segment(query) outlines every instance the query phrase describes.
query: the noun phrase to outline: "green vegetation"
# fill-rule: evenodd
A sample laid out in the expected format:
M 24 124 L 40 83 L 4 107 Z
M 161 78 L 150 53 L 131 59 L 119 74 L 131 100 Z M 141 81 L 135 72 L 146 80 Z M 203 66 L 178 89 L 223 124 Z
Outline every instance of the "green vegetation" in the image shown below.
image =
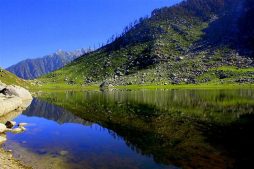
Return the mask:
M 200 76 L 198 78 L 199 81 L 204 81 L 204 79 L 209 79 L 210 83 L 220 83 L 224 84 L 241 83 L 241 84 L 248 83 L 250 84 L 254 82 L 254 69 L 253 67 L 247 68 L 240 68 L 233 66 L 220 66 L 222 67 L 213 68 L 207 71 L 207 72 Z
M 215 77 L 212 81 L 208 83 L 190 84 L 182 83 L 184 84 L 164 84 L 164 82 L 158 83 L 146 83 L 138 85 L 133 84 L 125 85 L 119 85 L 111 88 L 118 89 L 174 89 L 244 89 L 242 88 L 249 89 L 254 88 L 254 84 L 250 83 L 237 83 L 230 81 L 225 81 L 223 82 L 219 79 Z M 85 85 L 77 84 L 55 83 L 42 83 L 36 80 L 34 81 L 28 81 L 21 79 L 9 72 L 1 69 L 0 74 L 0 81 L 8 85 L 18 85 L 26 88 L 32 91 L 65 91 L 72 90 L 70 91 L 91 90 L 100 90 L 99 84 L 95 84 Z M 253 68 L 241 69 L 234 67 L 221 67 L 217 69 L 212 69 L 207 73 L 199 77 L 202 79 L 205 77 L 212 77 L 214 72 L 219 71 L 232 72 L 236 74 L 235 76 L 239 78 L 240 76 L 248 74 L 254 72 Z M 231 77 L 227 79 L 233 79 Z
M 6 84 L 9 85 L 16 85 L 21 86 L 28 89 L 32 87 L 30 82 L 24 80 L 19 78 L 15 75 L 7 71 L 0 68 L 0 80 L 1 82 Z
M 154 10 L 149 18 L 142 18 L 126 27 L 121 35 L 112 37 L 107 44 L 95 51 L 89 52 L 62 68 L 58 70 L 43 76 L 36 80 L 32 81 L 34 90 L 64 90 L 97 89 L 99 85 L 105 82 L 112 85 L 116 88 L 220 88 L 252 88 L 254 81 L 254 73 L 252 51 L 239 40 L 238 34 L 233 31 L 240 26 L 236 18 L 245 18 L 244 24 L 247 24 L 250 19 L 245 12 L 249 13 L 247 9 L 243 11 L 239 12 L 241 6 L 246 5 L 245 2 L 236 0 L 189 0 L 178 5 Z M 250 8 L 252 3 L 249 0 L 245 0 Z M 242 26 L 240 30 L 245 30 Z
M 189 84 L 185 82 L 178 84 L 168 84 L 162 79 L 160 79 L 160 82 L 154 83 L 145 83 L 137 85 L 133 84 L 121 85 L 115 86 L 112 88 L 121 89 L 231 89 L 254 88 L 254 83 L 242 80 L 240 79 L 254 79 L 254 67 L 248 68 L 238 68 L 234 66 L 220 66 L 222 67 L 212 68 L 205 73 L 197 77 L 198 84 Z M 42 90 L 91 90 L 91 89 L 95 90 L 99 90 L 99 84 L 88 85 L 76 84 L 72 84 L 72 85 L 64 83 L 46 83 L 39 88 Z M 155 78 L 151 70 L 147 70 L 146 73 L 149 78 Z M 204 82 L 205 78 L 210 80 L 208 82 Z M 132 79 L 132 76 L 127 78 Z M 138 72 L 142 74 L 142 71 Z M 238 81 L 235 80 L 238 79 Z
M 63 68 L 44 76 L 39 79 L 45 86 L 70 85 L 78 86 L 89 85 L 99 85 L 105 81 L 115 86 L 140 85 L 153 85 L 184 84 L 207 84 L 212 85 L 217 84 L 254 83 L 253 68 L 253 58 L 250 57 L 252 52 L 246 47 L 236 48 L 239 44 L 238 35 L 233 32 L 239 24 L 235 18 L 240 18 L 239 6 L 245 5 L 244 2 L 236 0 L 210 0 L 206 1 L 196 0 L 189 0 L 173 7 L 158 9 L 153 11 L 150 18 L 142 18 L 125 28 L 123 33 L 119 36 L 115 36 L 104 46 L 95 51 L 86 54 L 76 60 Z M 250 20 L 245 15 L 245 20 Z
M 128 146 L 135 150 L 153 158 L 157 162 L 164 164 L 175 164 L 183 168 L 239 168 L 249 163 L 252 155 L 241 150 L 241 145 L 253 146 L 253 139 L 248 137 L 253 129 L 254 83 L 253 51 L 244 43 L 239 46 L 239 42 L 243 42 L 234 31 L 239 24 L 236 18 L 248 18 L 247 15 L 238 16 L 248 10 L 243 1 L 235 0 L 187 0 L 176 6 L 155 10 L 149 18 L 143 18 L 126 28 L 122 34 L 111 39 L 108 43 L 97 50 L 86 54 L 60 69 L 31 82 L 30 89 L 36 91 L 41 90 L 47 93 L 39 92 L 35 95 L 46 103 L 51 103 L 67 110 L 86 121 L 96 123 L 105 128 L 109 129 L 109 132 L 123 138 Z M 29 82 L 20 79 L 5 71 L 1 71 L 0 81 L 9 84 L 17 84 L 23 86 L 29 86 Z M 109 84 L 107 90 L 99 91 L 99 84 Z M 59 114 L 40 111 L 54 117 Z M 234 159 L 241 161 L 234 166 Z M 87 90 L 84 92 L 75 92 L 75 90 Z M 239 12 L 242 5 L 244 10 Z M 228 156 L 232 154 L 237 157 Z M 250 0 L 245 1 L 251 4 Z M 248 21 L 243 23 L 248 25 Z
M 210 83 L 207 83 L 203 84 L 188 84 L 170 85 L 135 85 L 121 86 L 117 86 L 113 88 L 120 89 L 133 89 L 131 90 L 140 89 L 252 89 L 254 88 L 254 84 L 224 84 Z
M 129 89 L 133 90 L 146 89 L 152 89 L 150 90 L 159 89 L 252 89 L 254 88 L 254 84 L 248 84 L 228 83 L 205 83 L 201 84 L 180 84 L 176 85 L 170 84 L 165 85 L 149 84 L 135 85 L 115 86 L 109 89 L 109 90 L 114 89 Z M 100 90 L 99 85 L 87 85 L 83 86 L 79 85 L 71 85 L 59 83 L 60 84 L 57 83 L 53 84 L 46 84 L 39 86 L 33 86 L 29 89 L 32 91 L 42 91 L 46 92 L 59 91 L 59 92 L 64 91 L 76 91 L 93 90 L 98 91 Z
M 78 85 L 71 85 L 60 83 L 54 83 L 56 84 L 52 84 L 34 85 L 32 86 L 31 91 L 45 91 L 43 92 L 50 91 L 48 92 L 57 91 L 73 91 L 90 90 L 99 90 L 99 86 L 97 85 L 84 86 Z

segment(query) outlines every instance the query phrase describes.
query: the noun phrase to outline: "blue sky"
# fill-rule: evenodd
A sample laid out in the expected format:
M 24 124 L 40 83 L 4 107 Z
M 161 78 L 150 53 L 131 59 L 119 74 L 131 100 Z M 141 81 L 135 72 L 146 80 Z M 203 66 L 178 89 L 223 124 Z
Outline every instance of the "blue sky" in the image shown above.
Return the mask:
M 123 28 L 131 22 L 143 16 L 149 15 L 153 9 L 171 5 L 181 1 L 179 0 L 0 0 L 0 66 L 5 68 L 22 60 L 29 58 L 37 58 L 54 52 L 58 49 L 69 50 L 92 47 L 104 42 L 114 34 L 118 34 L 122 32 Z

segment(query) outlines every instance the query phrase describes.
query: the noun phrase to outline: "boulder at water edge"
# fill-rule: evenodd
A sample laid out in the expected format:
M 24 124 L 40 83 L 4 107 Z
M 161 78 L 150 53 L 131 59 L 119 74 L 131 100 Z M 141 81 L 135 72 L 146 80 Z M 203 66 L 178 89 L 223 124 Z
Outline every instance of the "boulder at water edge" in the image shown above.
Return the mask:
M 4 124 L 0 123 L 0 134 L 6 132 L 7 128 Z
M 23 100 L 31 100 L 32 98 L 32 97 L 29 91 L 21 87 L 12 85 L 8 85 L 10 86 L 6 86 L 6 88 L 2 89 L 3 92 L 2 93 L 6 95 L 11 95 L 16 96 L 22 99 Z

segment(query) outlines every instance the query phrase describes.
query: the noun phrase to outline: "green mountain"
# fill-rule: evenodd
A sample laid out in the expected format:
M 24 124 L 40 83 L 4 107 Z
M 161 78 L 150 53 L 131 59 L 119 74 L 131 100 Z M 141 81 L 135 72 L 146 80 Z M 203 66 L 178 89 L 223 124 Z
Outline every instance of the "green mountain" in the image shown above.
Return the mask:
M 95 51 L 88 53 L 77 59 L 61 69 L 42 77 L 40 80 L 45 83 L 55 83 L 78 84 L 86 85 L 93 84 L 99 84 L 105 81 L 114 85 L 147 84 L 164 84 L 226 83 L 224 82 L 233 83 L 250 83 L 254 82 L 253 53 L 254 32 L 252 19 L 254 2 L 251 0 L 187 0 L 177 5 L 154 10 L 150 17 L 142 18 L 126 27 L 121 35 L 112 37 L 108 44 Z

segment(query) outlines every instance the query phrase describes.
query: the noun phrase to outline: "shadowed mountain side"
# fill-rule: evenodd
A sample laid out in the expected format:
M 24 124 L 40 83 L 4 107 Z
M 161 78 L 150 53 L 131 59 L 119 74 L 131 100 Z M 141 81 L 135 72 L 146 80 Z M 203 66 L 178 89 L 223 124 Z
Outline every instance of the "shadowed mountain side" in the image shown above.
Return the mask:
M 39 99 L 34 99 L 32 102 L 32 103 L 25 112 L 23 112 L 24 115 L 29 116 L 41 117 L 46 119 L 55 121 L 60 124 L 69 123 L 76 123 L 84 125 L 89 126 L 92 124 L 74 115 L 70 112 L 62 108 L 51 104 L 44 101 L 38 100 Z M 55 113 L 50 113 L 53 112 Z
M 212 15 L 210 19 L 208 28 L 205 29 L 203 37 L 198 42 L 194 43 L 189 52 L 190 55 L 195 53 L 204 51 L 208 50 L 211 55 L 218 49 L 229 48 L 232 50 L 232 53 L 236 51 L 241 55 L 250 56 L 252 57 L 253 51 L 246 42 L 247 40 L 249 43 L 253 33 L 249 32 L 251 26 L 249 23 L 250 17 L 247 13 L 252 13 L 250 6 L 248 11 L 247 1 L 236 1 L 233 3 L 228 3 L 230 4 L 224 8 L 226 9 L 219 13 Z M 248 36 L 250 39 L 246 40 L 245 36 Z M 227 59 L 227 54 L 224 58 Z M 252 5 L 253 6 L 254 2 Z
M 254 24 L 253 20 L 254 16 L 254 1 L 252 0 L 246 0 L 245 3 L 245 9 L 244 7 L 245 12 L 241 17 L 239 21 L 240 29 L 241 32 L 243 33 L 240 38 L 241 42 L 251 50 L 253 51 L 254 49 Z

